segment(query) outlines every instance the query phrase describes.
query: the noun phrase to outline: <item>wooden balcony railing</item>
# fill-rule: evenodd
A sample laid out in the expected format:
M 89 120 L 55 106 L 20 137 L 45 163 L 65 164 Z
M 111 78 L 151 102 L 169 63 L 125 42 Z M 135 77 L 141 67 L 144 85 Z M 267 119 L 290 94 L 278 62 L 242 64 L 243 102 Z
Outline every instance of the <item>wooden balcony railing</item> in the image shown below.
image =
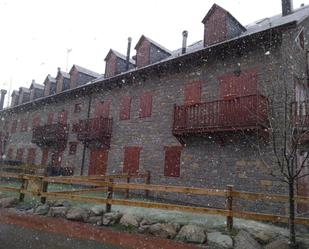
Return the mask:
M 67 141 L 69 129 L 69 125 L 67 124 L 55 123 L 57 124 L 46 125 L 35 127 L 34 126 L 32 137 L 32 143 L 34 143 L 40 146 L 45 145 L 55 146 L 62 145 Z
M 302 129 L 308 129 L 309 127 L 309 102 L 307 101 L 303 101 L 299 102 L 293 102 L 292 105 L 292 115 L 293 125 Z
M 100 117 L 98 118 L 94 118 L 82 120 L 80 120 L 76 128 L 76 131 L 78 140 L 88 143 L 91 142 L 98 142 L 108 146 L 109 147 L 111 135 L 112 133 L 112 119 L 110 118 L 106 118 Z
M 258 95 L 250 95 L 248 96 L 244 96 L 221 100 L 206 102 L 189 106 L 175 106 L 174 109 L 173 132 L 174 135 L 183 135 L 187 134 L 208 132 L 229 131 L 251 129 L 255 129 L 258 127 L 266 127 L 268 123 L 267 100 L 264 96 Z

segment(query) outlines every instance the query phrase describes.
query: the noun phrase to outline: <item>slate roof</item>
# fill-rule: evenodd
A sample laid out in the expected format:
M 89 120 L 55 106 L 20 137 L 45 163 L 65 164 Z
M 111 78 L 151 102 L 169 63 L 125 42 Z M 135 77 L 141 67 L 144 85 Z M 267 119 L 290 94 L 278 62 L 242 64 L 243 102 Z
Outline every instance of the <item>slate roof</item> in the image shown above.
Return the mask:
M 19 90 L 19 92 L 31 93 L 30 92 L 29 88 L 24 87 L 20 87 Z
M 14 95 L 19 95 L 19 91 L 17 90 L 13 90 L 12 95 L 11 93 L 11 97 L 16 96 Z
M 51 82 L 52 82 L 56 83 L 56 79 L 52 77 L 49 75 L 48 74 L 47 79 Z
M 135 47 L 135 49 L 138 47 L 142 40 L 146 39 L 147 40 L 152 44 L 154 45 L 165 52 L 169 54 L 173 54 L 172 53 L 171 51 L 160 44 L 149 38 L 144 35 L 142 35 Z
M 62 71 L 59 71 L 58 74 L 60 73 L 64 78 L 70 79 L 70 74 L 66 72 Z
M 74 67 L 76 68 L 78 72 L 91 76 L 95 78 L 98 78 L 102 75 L 100 74 L 85 68 L 78 65 L 74 64 L 72 68 Z
M 31 85 L 29 89 L 33 89 L 34 88 L 43 90 L 44 89 L 44 85 L 39 84 L 34 82 L 35 83 L 31 83 Z
M 110 50 L 105 59 L 106 60 L 110 53 L 114 53 L 117 57 L 122 59 L 122 60 L 126 61 L 126 56 L 117 51 L 113 49 L 110 49 Z M 134 65 L 135 65 L 135 60 L 134 60 L 130 58 L 130 63 Z

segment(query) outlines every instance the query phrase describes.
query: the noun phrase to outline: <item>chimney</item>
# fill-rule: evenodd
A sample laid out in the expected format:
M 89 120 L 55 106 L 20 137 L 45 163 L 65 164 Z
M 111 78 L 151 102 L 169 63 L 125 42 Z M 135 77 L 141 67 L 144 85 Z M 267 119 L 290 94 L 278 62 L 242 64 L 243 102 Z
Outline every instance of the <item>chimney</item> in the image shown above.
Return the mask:
M 130 55 L 131 45 L 132 39 L 130 36 L 128 39 L 127 53 L 126 60 L 126 71 L 130 70 L 129 69 L 130 61 Z
M 3 110 L 4 103 L 4 99 L 7 92 L 5 89 L 1 89 L 1 93 L 0 106 L 0 110 Z
M 286 16 L 292 13 L 293 7 L 293 0 L 282 0 L 282 16 Z
M 185 54 L 186 52 L 187 44 L 188 30 L 187 32 L 186 30 L 182 32 L 183 39 L 182 44 L 182 54 Z
M 58 66 L 57 71 L 60 72 L 61 70 L 60 66 L 59 68 Z

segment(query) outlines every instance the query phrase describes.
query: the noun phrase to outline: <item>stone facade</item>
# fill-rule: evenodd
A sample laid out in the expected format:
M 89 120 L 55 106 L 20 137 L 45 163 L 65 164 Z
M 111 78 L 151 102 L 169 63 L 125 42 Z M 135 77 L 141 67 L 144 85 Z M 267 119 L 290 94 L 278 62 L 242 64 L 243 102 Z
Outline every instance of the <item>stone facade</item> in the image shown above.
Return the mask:
M 64 97 L 55 95 L 52 99 L 43 100 L 42 104 L 36 104 L 9 109 L 1 112 L 2 119 L 1 130 L 8 119 L 10 128 L 15 119 L 18 123 L 17 131 L 12 133 L 9 128 L 9 139 L 4 155 L 13 150 L 12 159 L 16 159 L 17 149 L 25 149 L 22 158 L 26 163 L 29 149 L 35 149 L 35 164 L 41 164 L 44 150 L 48 149 L 48 164 L 52 163 L 52 156 L 57 155 L 61 161 L 61 167 L 71 167 L 74 171 L 74 175 L 88 175 L 92 148 L 79 141 L 76 133 L 72 129 L 78 121 L 96 117 L 96 107 L 99 102 L 110 102 L 109 116 L 113 121 L 111 140 L 109 148 L 103 148 L 108 151 L 106 174 L 121 173 L 124 168 L 124 156 L 126 147 L 139 147 L 138 170 L 151 172 L 151 183 L 168 184 L 222 189 L 231 184 L 238 190 L 257 192 L 285 193 L 287 188 L 271 176 L 255 145 L 258 139 L 255 133 L 250 131 L 236 132 L 213 132 L 201 135 L 197 134 L 185 137 L 183 143 L 172 134 L 174 105 L 184 105 L 186 85 L 198 82 L 201 87 L 200 102 L 214 101 L 222 98 L 220 78 L 229 74 L 231 80 L 235 80 L 247 72 L 253 72 L 257 90 L 266 97 L 276 96 L 275 100 L 276 112 L 282 113 L 282 89 L 286 81 L 292 84 L 286 84 L 290 102 L 295 100 L 294 79 L 299 77 L 304 85 L 307 80 L 306 52 L 295 44 L 295 37 L 304 28 L 307 40 L 309 40 L 308 29 L 309 22 L 306 18 L 301 25 L 259 35 L 240 45 L 232 43 L 213 51 L 203 50 L 205 54 L 197 55 L 190 60 L 178 62 L 178 66 L 165 66 L 156 65 L 159 69 L 150 69 L 146 72 L 135 71 L 112 78 L 100 80 L 78 91 L 73 90 Z M 49 115 L 53 114 L 56 123 L 58 113 L 67 111 L 68 135 L 64 150 L 60 152 L 51 147 L 39 147 L 31 142 L 33 133 L 33 117 L 40 115 L 39 125 L 47 124 Z M 179 176 L 165 176 L 165 148 L 173 146 L 181 147 L 180 168 Z M 141 95 L 146 92 L 151 95 L 151 116 L 141 118 L 140 112 L 144 105 L 141 101 Z M 120 103 L 123 96 L 130 96 L 129 118 L 125 120 L 120 119 Z M 137 67 L 142 67 L 148 64 L 148 54 L 137 54 Z M 201 198 L 195 198 L 173 195 L 178 200 L 200 203 Z M 262 151 L 271 159 L 271 144 L 263 143 Z M 21 130 L 21 120 L 28 120 L 27 129 Z M 203 202 L 212 206 L 216 200 L 203 198 Z M 144 38 L 146 48 L 150 49 L 150 42 Z M 261 203 L 252 203 L 253 208 L 259 207 Z M 73 142 L 76 147 L 76 152 L 71 152 Z M 75 111 L 77 103 L 81 110 Z M 61 92 L 60 83 L 57 92 Z M 218 201 L 223 206 L 224 200 Z M 171 198 L 163 194 L 159 196 Z M 138 53 L 143 53 L 142 47 Z M 108 68 L 107 75 L 112 69 Z M 277 123 L 280 127 L 280 118 Z

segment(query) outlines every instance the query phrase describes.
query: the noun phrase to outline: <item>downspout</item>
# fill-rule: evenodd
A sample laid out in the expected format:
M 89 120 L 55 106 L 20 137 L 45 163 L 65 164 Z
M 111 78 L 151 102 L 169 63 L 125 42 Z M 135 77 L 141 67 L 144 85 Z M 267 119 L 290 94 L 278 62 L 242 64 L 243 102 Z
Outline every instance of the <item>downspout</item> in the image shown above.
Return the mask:
M 86 142 L 84 142 L 83 153 L 82 158 L 82 162 L 80 175 L 82 176 L 83 174 L 84 169 L 85 165 L 86 149 L 87 149 Z M 88 107 L 87 114 L 87 119 L 89 119 L 90 118 L 90 114 L 92 101 L 92 97 L 93 96 L 89 95 Z

